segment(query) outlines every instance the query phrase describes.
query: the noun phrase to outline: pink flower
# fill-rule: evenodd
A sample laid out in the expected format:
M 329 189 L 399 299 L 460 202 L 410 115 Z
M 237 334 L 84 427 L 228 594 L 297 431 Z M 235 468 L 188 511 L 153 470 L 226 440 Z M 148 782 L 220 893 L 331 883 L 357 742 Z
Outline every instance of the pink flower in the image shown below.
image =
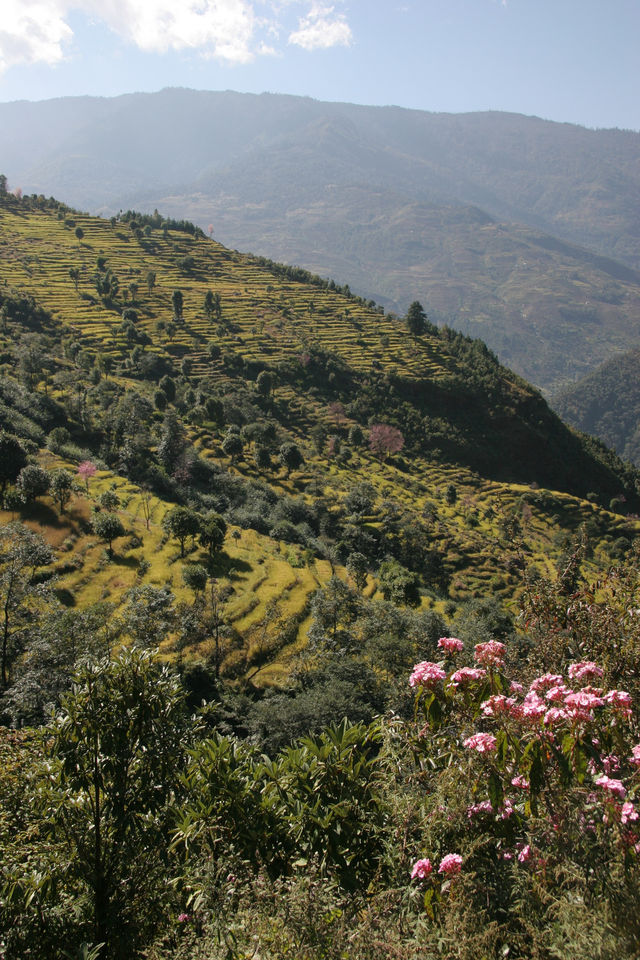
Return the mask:
M 493 640 L 477 644 L 474 649 L 474 657 L 477 663 L 483 666 L 502 666 L 504 659 L 505 645 L 496 640 Z
M 528 862 L 531 857 L 531 848 L 529 844 L 525 844 L 520 850 L 518 854 L 518 862 L 523 863 Z
M 549 688 L 545 695 L 547 700 L 554 702 L 561 702 L 567 694 L 571 692 L 569 688 L 564 683 L 560 683 Z
M 462 651 L 464 646 L 463 641 L 457 638 L 451 637 L 441 637 L 438 641 L 438 647 L 449 653 L 453 653 Z
M 179 923 L 184 923 L 189 921 L 190 919 L 190 915 L 186 913 L 181 913 L 177 918 Z
M 579 691 L 569 693 L 564 697 L 565 708 L 569 716 L 574 719 L 589 721 L 593 719 L 593 711 L 596 707 L 604 705 L 604 700 L 598 695 L 585 689 Z
M 438 682 L 443 680 L 446 675 L 445 671 L 435 663 L 425 661 L 415 665 L 409 681 L 410 685 L 413 687 L 417 685 L 427 687 L 431 689 L 436 686 Z
M 501 819 L 506 821 L 513 814 L 514 810 L 513 806 L 508 798 L 506 798 L 503 805 L 499 810 Z
M 480 753 L 495 751 L 497 743 L 496 737 L 490 734 L 481 732 L 475 734 L 468 738 L 463 743 L 464 747 L 475 750 Z
M 547 673 L 535 679 L 531 684 L 530 689 L 536 692 L 542 692 L 563 683 L 563 677 L 559 675 Z
M 602 757 L 602 763 L 604 771 L 609 776 L 613 773 L 619 772 L 620 768 L 620 758 L 613 754 Z
M 631 715 L 632 698 L 628 692 L 620 690 L 611 690 L 605 695 L 604 700 L 616 710 L 628 717 Z
M 515 698 L 508 698 L 502 694 L 496 694 L 481 703 L 481 710 L 485 716 L 496 716 L 502 714 L 510 714 L 516 703 Z
M 621 799 L 625 797 L 626 793 L 626 789 L 620 780 L 614 779 L 602 774 L 595 782 L 596 786 L 598 786 Z
M 568 719 L 568 713 L 562 709 L 553 707 L 546 711 L 543 721 L 545 726 L 551 726 L 564 720 Z
M 510 681 L 510 692 L 515 693 L 522 693 L 524 689 L 522 684 L 516 681 Z
M 529 719 L 538 719 L 544 715 L 546 711 L 546 704 L 538 695 L 535 691 L 530 691 L 526 696 L 522 705 L 522 716 Z
M 438 869 L 438 873 L 448 876 L 454 876 L 460 873 L 462 862 L 462 858 L 459 854 L 454 853 L 445 855 L 441 861 Z
M 621 813 L 621 821 L 623 825 L 636 821 L 639 819 L 638 813 L 631 802 L 628 801 L 623 803 Z
M 530 786 L 530 782 L 523 775 L 518 775 L 513 777 L 511 781 L 512 786 L 524 790 L 529 790 Z
M 425 879 L 432 871 L 432 864 L 428 858 L 425 858 L 418 860 L 414 863 L 411 873 L 411 878 Z
M 492 813 L 493 809 L 491 802 L 488 799 L 477 804 L 472 805 L 467 808 L 467 815 L 470 819 L 479 814 Z
M 636 744 L 632 749 L 632 754 L 629 758 L 629 762 L 633 765 L 640 766 L 640 744 Z
M 473 681 L 483 679 L 486 675 L 486 671 L 481 668 L 476 668 L 464 667 L 451 674 L 450 683 L 453 687 L 464 686 Z
M 595 679 L 603 677 L 603 670 L 593 662 L 588 661 L 571 664 L 568 669 L 568 674 L 570 678 L 578 681 Z

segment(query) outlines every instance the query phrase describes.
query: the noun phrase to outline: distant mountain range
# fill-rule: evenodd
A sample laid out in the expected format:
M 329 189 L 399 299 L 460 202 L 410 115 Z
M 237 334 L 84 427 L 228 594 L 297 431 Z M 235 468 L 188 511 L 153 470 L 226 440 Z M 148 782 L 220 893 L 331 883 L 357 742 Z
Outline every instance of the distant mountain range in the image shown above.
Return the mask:
M 158 207 L 166 215 L 193 220 L 227 245 L 298 265 L 351 286 L 357 292 L 403 314 L 411 300 L 420 299 L 432 319 L 484 339 L 506 363 L 551 394 L 615 355 L 640 343 L 640 134 L 616 130 L 595 130 L 505 113 L 435 114 L 392 107 L 368 107 L 271 94 L 256 95 L 171 89 L 152 94 L 0 104 L 0 167 L 11 183 L 30 193 L 53 194 L 75 206 L 103 213 Z

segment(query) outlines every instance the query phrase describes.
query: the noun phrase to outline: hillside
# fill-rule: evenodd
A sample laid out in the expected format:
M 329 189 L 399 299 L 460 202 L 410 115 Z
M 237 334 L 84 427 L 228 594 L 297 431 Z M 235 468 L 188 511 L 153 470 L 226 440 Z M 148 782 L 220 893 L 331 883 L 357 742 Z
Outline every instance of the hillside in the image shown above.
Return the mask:
M 451 115 L 318 102 L 297 97 L 167 90 L 112 99 L 88 98 L 0 105 L 0 151 L 11 185 L 47 195 L 51 193 L 74 205 L 109 213 L 128 208 L 161 209 L 169 216 L 191 219 L 228 245 L 301 266 L 338 281 L 402 314 L 413 299 L 420 299 L 434 319 L 481 338 L 508 364 L 551 394 L 636 342 L 639 290 L 640 134 L 625 131 L 585 129 L 512 114 Z M 125 139 L 129 147 L 125 162 L 119 144 Z
M 622 457 L 635 463 L 640 463 L 640 350 L 634 349 L 608 360 L 593 372 L 553 398 L 554 407 L 565 420 L 579 429 L 598 437 Z
M 628 548 L 636 522 L 606 511 L 611 501 L 628 511 L 636 508 L 635 475 L 606 450 L 570 431 L 549 409 L 540 394 L 498 363 L 482 343 L 430 325 L 423 336 L 412 338 L 402 323 L 316 277 L 228 250 L 187 224 L 142 216 L 110 221 L 75 213 L 53 202 L 5 196 L 0 207 L 0 373 L 0 427 L 19 436 L 41 468 L 75 472 L 79 462 L 95 462 L 99 473 L 65 504 L 48 495 L 25 503 L 14 497 L 4 521 L 21 516 L 35 529 L 42 525 L 57 552 L 58 597 L 74 607 L 107 600 L 118 605 L 132 587 L 170 585 L 179 600 L 191 596 L 181 573 L 190 564 L 209 565 L 207 551 L 188 534 L 180 548 L 163 527 L 163 517 L 178 504 L 224 517 L 228 536 L 209 573 L 233 587 L 226 618 L 235 638 L 223 669 L 267 681 L 283 674 L 261 665 L 284 656 L 284 663 L 307 637 L 310 595 L 334 573 L 360 554 L 365 595 L 413 603 L 432 610 L 486 596 L 508 600 L 519 592 L 524 569 L 545 574 L 559 563 L 582 524 L 588 527 L 592 570 Z M 91 527 L 100 494 L 113 488 L 126 534 L 118 533 L 112 559 Z M 385 586 L 385 561 L 398 581 Z M 286 459 L 292 444 L 301 455 Z
M 131 212 L 107 220 L 79 213 L 53 200 L 1 194 L 0 203 L 0 933 L 6 960 L 234 958 L 377 960 L 396 957 L 638 957 L 638 828 L 640 625 L 638 615 L 638 473 L 602 445 L 564 425 L 534 388 L 502 366 L 482 342 L 428 323 L 414 303 L 407 323 L 303 270 L 228 250 L 188 222 Z

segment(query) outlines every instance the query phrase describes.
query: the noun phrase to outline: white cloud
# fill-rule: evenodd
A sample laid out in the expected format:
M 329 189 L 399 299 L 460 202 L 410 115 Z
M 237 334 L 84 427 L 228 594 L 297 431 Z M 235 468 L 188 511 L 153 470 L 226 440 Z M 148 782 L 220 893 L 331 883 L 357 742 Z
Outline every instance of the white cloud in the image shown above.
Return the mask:
M 289 43 L 297 45 L 308 51 L 320 48 L 328 48 L 339 45 L 350 45 L 352 38 L 352 33 L 344 14 L 334 13 L 335 8 L 318 3 L 313 3 L 307 16 L 300 18 L 298 29 L 290 34 Z
M 56 64 L 65 58 L 65 47 L 74 37 L 68 21 L 70 12 L 78 12 L 104 24 L 119 37 L 146 52 L 165 53 L 171 50 L 191 51 L 231 63 L 247 63 L 256 57 L 277 54 L 277 42 L 283 31 L 282 17 L 294 7 L 303 8 L 306 13 L 299 18 L 298 29 L 289 34 L 289 42 L 310 50 L 351 42 L 351 31 L 344 15 L 334 13 L 334 7 L 310 0 L 3 0 L 3 15 L 0 30 L 0 73 L 14 65 L 40 62 Z
M 206 55 L 237 63 L 249 62 L 254 56 L 254 40 L 257 23 L 252 3 L 242 0 L 83 0 L 84 9 L 90 8 L 95 17 L 103 21 L 116 33 L 144 51 L 164 53 L 170 50 L 197 50 Z
M 58 3 L 53 0 L 4 0 L 3 5 L 2 22 L 0 26 L 0 74 L 10 67 L 19 64 L 30 64 L 38 62 L 55 64 L 64 58 L 63 45 L 72 39 L 72 31 L 64 20 Z

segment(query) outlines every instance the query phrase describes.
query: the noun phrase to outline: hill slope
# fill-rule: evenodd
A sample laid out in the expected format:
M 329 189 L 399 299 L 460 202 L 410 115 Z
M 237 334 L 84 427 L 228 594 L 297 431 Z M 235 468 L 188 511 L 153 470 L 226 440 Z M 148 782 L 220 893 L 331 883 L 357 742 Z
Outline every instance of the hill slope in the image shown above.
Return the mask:
M 183 558 L 161 538 L 162 518 L 176 503 L 222 514 L 234 541 L 215 569 L 219 577 L 240 569 L 238 631 L 248 647 L 232 669 L 249 669 L 256 629 L 266 631 L 269 601 L 288 595 L 291 622 L 304 640 L 309 593 L 355 553 L 363 556 L 368 592 L 384 591 L 383 562 L 419 587 L 423 607 L 482 595 L 512 597 L 527 566 L 547 573 L 582 523 L 590 527 L 592 563 L 600 564 L 631 537 L 636 523 L 597 507 L 624 496 L 629 510 L 636 506 L 635 476 L 610 453 L 565 428 L 536 390 L 502 367 L 482 343 L 431 326 L 422 337 L 411 338 L 403 325 L 332 285 L 296 270 L 229 251 L 192 227 L 153 216 L 110 221 L 73 213 L 53 202 L 5 197 L 0 206 L 0 358 L 0 426 L 18 435 L 46 467 L 53 452 L 69 465 L 92 458 L 103 471 L 96 493 L 123 475 L 130 486 L 118 496 L 135 504 L 146 486 L 157 498 L 148 533 L 118 544 L 116 559 L 105 567 L 88 526 L 94 494 L 76 507 L 78 530 L 61 534 L 68 524 L 49 496 L 44 511 L 24 516 L 49 525 L 57 544 L 68 542 L 62 587 L 73 597 L 106 595 L 117 602 L 133 584 L 181 583 L 178 571 L 190 562 L 207 563 L 206 552 L 194 544 Z M 97 581 L 88 560 L 91 555 L 103 566 Z M 293 443 L 304 459 L 286 460 Z M 405 446 L 397 453 L 395 428 Z M 377 431 L 383 440 L 376 450 L 372 441 Z
M 567 421 L 582 430 L 598 437 L 621 456 L 635 463 L 640 463 L 640 350 L 636 348 L 609 360 L 583 379 L 554 398 L 554 407 Z

